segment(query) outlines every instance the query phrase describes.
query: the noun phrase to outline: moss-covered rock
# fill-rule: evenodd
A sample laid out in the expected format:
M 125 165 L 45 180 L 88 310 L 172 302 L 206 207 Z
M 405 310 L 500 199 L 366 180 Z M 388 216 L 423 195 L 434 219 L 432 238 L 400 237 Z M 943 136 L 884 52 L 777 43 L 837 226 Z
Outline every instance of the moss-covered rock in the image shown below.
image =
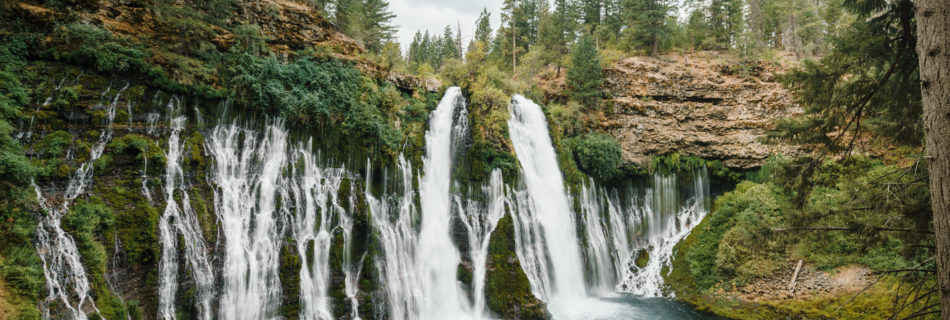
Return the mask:
M 513 219 L 510 214 L 503 217 L 499 222 L 489 241 L 489 255 L 485 289 L 487 305 L 490 310 L 504 319 L 549 319 L 544 303 L 536 298 L 531 292 L 530 284 L 520 265 L 516 253 Z

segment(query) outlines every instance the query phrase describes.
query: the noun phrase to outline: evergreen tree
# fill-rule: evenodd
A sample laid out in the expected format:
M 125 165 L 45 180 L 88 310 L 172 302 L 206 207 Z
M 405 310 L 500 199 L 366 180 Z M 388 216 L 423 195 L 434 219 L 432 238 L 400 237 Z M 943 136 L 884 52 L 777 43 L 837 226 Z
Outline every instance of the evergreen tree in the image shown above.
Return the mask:
M 671 7 L 665 0 L 624 0 L 624 15 L 629 27 L 626 31 L 626 36 L 629 46 L 633 48 L 643 48 L 648 49 L 651 55 L 655 56 L 658 52 L 662 44 L 668 41 L 670 36 L 670 27 L 666 24 Z
M 373 52 L 379 52 L 385 42 L 392 39 L 397 29 L 391 23 L 395 15 L 389 9 L 389 3 L 385 0 L 333 0 L 332 4 L 335 9 L 331 21 L 346 34 L 360 41 L 369 50 Z M 318 8 L 324 10 L 328 7 L 328 2 L 317 3 Z
M 711 49 L 731 49 L 734 41 L 743 28 L 743 4 L 741 0 L 711 0 L 707 10 L 708 26 L 710 29 L 710 37 L 706 43 L 704 43 L 704 47 Z
M 446 26 L 442 37 L 440 46 L 441 46 L 440 54 L 443 59 L 458 59 L 461 57 L 461 53 L 458 50 L 457 41 L 454 35 L 451 26 Z
M 601 22 L 601 12 L 603 0 L 579 0 L 579 9 L 581 24 L 583 31 L 589 34 L 594 34 L 598 29 L 598 27 Z
M 490 14 L 487 9 L 483 9 L 476 23 L 476 28 L 474 37 L 474 41 L 482 41 L 486 43 L 490 43 L 492 31 L 490 23 Z
M 595 108 L 599 106 L 601 97 L 602 71 L 596 46 L 591 36 L 585 34 L 578 42 L 573 49 L 572 61 L 572 65 L 567 74 L 567 82 L 570 89 L 570 94 L 572 98 L 590 108 Z

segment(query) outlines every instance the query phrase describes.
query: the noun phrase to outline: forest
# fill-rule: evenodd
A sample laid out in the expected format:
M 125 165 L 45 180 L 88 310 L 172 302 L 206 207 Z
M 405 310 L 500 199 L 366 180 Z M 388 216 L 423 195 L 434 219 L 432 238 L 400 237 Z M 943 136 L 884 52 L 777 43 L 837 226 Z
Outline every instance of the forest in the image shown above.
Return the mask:
M 477 19 L 415 32 L 409 43 L 399 43 L 396 13 L 388 0 L 0 0 L 0 319 L 638 319 L 647 315 L 630 310 L 599 318 L 591 310 L 613 307 L 566 304 L 586 313 L 558 310 L 560 299 L 612 301 L 663 319 L 950 319 L 950 4 L 941 0 L 501 0 L 500 12 L 476 11 Z M 532 127 L 533 107 L 538 107 L 541 127 Z M 561 266 L 577 264 L 572 278 Z

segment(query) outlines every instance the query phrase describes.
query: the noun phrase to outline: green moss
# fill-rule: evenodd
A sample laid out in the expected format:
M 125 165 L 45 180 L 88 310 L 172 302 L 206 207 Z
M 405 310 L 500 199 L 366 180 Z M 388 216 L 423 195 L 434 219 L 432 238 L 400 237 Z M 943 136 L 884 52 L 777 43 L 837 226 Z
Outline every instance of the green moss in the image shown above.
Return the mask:
M 515 252 L 513 217 L 509 214 L 500 220 L 489 241 L 489 255 L 485 290 L 487 306 L 496 314 L 505 319 L 548 319 L 544 303 L 536 298 L 531 292 L 529 280 L 523 272 Z
M 649 256 L 649 252 L 645 249 L 640 249 L 642 250 L 638 251 L 637 256 L 635 260 L 635 265 L 639 268 L 644 268 L 649 262 L 650 257 Z
M 281 283 L 282 303 L 280 309 L 280 313 L 284 319 L 298 319 L 300 314 L 299 294 L 300 292 L 300 270 L 302 263 L 296 249 L 296 243 L 293 239 L 287 238 L 281 247 L 279 276 Z

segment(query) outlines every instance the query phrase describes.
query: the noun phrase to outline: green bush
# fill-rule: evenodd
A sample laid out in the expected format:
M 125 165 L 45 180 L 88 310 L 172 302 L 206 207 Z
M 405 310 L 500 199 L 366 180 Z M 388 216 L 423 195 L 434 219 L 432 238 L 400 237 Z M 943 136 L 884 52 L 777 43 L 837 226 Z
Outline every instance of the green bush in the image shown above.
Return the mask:
M 766 185 L 744 181 L 739 184 L 734 191 L 722 195 L 715 202 L 714 208 L 694 230 L 693 234 L 697 238 L 691 247 L 685 249 L 690 271 L 697 286 L 703 289 L 711 287 L 723 280 L 737 279 L 740 283 L 761 276 L 769 274 L 776 266 L 772 258 L 764 249 L 774 244 L 770 242 L 770 232 L 769 227 L 778 223 L 788 206 L 783 196 L 773 188 Z
M 14 289 L 20 295 L 33 299 L 38 299 L 43 293 L 45 286 L 45 281 L 43 273 L 41 261 L 32 246 L 11 247 L 5 255 L 4 261 L 0 266 L 0 274 L 2 274 L 4 281 Z
M 249 54 L 235 55 L 232 69 L 235 94 L 240 102 L 252 109 L 266 115 L 278 114 L 295 124 L 302 124 L 318 128 L 326 128 L 338 124 L 346 136 L 363 139 L 373 145 L 395 150 L 402 138 L 400 132 L 390 124 L 386 117 L 373 103 L 380 100 L 373 96 L 364 96 L 363 92 L 373 92 L 378 89 L 373 81 L 362 77 L 357 70 L 337 60 L 322 60 L 304 53 L 292 62 L 282 63 L 275 56 L 261 57 Z
M 70 61 L 82 65 L 92 67 L 101 72 L 110 73 L 130 71 L 144 72 L 148 70 L 148 66 L 144 59 L 146 55 L 141 49 L 132 48 L 118 42 L 109 31 L 97 26 L 77 22 L 65 26 L 58 30 L 56 34 L 57 39 L 65 45 L 53 54 L 55 58 Z
M 576 161 L 581 170 L 594 178 L 602 180 L 609 180 L 615 178 L 621 172 L 620 167 L 622 163 L 622 150 L 616 138 L 605 134 L 595 133 L 591 133 L 578 138 L 573 138 L 570 143 Z
M 104 274 L 107 255 L 102 244 L 97 241 L 97 237 L 101 232 L 114 223 L 114 215 L 113 211 L 104 205 L 97 198 L 92 201 L 79 200 L 72 206 L 62 220 L 63 229 L 73 236 L 77 247 L 90 274 L 97 275 Z

